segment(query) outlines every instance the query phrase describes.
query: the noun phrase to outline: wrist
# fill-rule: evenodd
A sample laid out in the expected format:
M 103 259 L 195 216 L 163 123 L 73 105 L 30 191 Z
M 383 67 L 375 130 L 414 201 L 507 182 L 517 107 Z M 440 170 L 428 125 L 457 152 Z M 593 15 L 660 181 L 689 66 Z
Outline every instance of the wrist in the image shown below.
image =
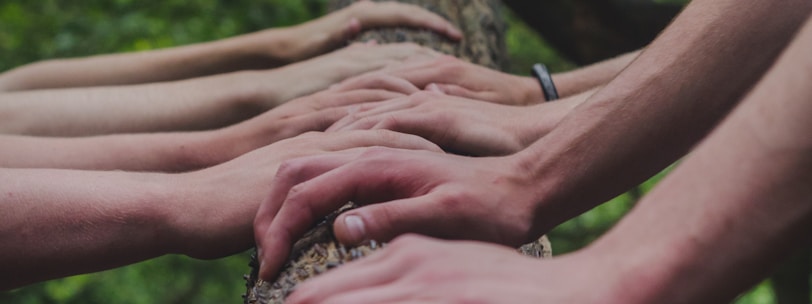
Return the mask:
M 218 258 L 247 249 L 252 239 L 251 223 L 256 210 L 243 205 L 247 189 L 235 185 L 235 177 L 217 167 L 186 173 L 172 175 L 170 201 L 167 205 L 168 213 L 168 234 L 173 254 L 182 254 L 195 258 L 205 259 Z
M 595 242 L 584 250 L 588 256 L 599 264 L 603 272 L 612 274 L 605 282 L 611 282 L 608 299 L 617 299 L 617 303 L 693 303 L 706 302 L 711 299 L 701 297 L 699 289 L 715 285 L 711 282 L 702 282 L 701 270 L 690 266 L 694 257 L 695 247 L 690 240 L 676 246 L 659 246 L 664 242 L 648 243 L 641 247 L 642 239 L 630 234 L 617 235 L 620 234 L 614 230 Z
M 525 105 L 534 105 L 540 103 L 542 103 L 547 100 L 544 98 L 543 93 L 537 79 L 532 77 L 517 76 L 518 78 L 517 82 L 520 92 L 520 104 Z

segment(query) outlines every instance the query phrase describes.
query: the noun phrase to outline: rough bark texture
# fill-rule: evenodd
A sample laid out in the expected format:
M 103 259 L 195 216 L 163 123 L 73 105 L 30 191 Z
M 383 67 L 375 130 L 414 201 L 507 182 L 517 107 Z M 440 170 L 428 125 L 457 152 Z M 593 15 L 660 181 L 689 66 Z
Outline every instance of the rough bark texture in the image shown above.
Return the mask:
M 363 41 L 373 39 L 381 43 L 402 42 L 406 41 L 418 43 L 481 65 L 499 69 L 506 67 L 507 53 L 504 39 L 505 27 L 498 0 L 401 0 L 400 2 L 413 3 L 427 8 L 447 18 L 462 30 L 465 38 L 458 44 L 431 32 L 404 28 L 371 30 L 359 36 L 358 40 Z M 281 303 L 299 282 L 345 263 L 362 257 L 384 246 L 383 244 L 372 242 L 353 248 L 345 248 L 336 241 L 331 231 L 332 221 L 339 212 L 353 208 L 350 203 L 315 227 L 304 237 L 295 243 L 289 261 L 274 282 L 266 282 L 257 278 L 258 265 L 252 257 L 252 273 L 246 276 L 247 288 L 245 303 Z M 551 246 L 545 236 L 535 242 L 523 246 L 518 250 L 523 254 L 542 258 L 551 256 Z M 333 10 L 349 5 L 352 0 L 333 0 L 330 4 Z

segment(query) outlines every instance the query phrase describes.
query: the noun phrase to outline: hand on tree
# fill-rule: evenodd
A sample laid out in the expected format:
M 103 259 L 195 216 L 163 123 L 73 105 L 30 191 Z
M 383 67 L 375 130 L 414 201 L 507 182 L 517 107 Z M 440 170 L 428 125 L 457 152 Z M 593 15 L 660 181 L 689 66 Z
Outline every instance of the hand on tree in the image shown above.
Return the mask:
M 405 43 L 378 45 L 374 43 L 355 44 L 340 50 L 308 60 L 269 71 L 253 72 L 258 76 L 252 77 L 247 87 L 249 96 L 253 94 L 249 99 L 257 102 L 260 108 L 269 109 L 301 96 L 308 95 L 325 89 L 347 78 L 383 68 L 388 65 L 410 60 L 425 61 L 442 55 L 430 49 L 411 43 Z M 342 89 L 339 91 L 350 91 L 350 89 Z M 245 87 L 242 83 L 237 86 Z M 403 84 L 398 89 L 402 90 Z
M 419 88 L 425 88 L 430 84 L 435 84 L 437 89 L 447 94 L 467 98 L 511 105 L 530 105 L 544 101 L 538 82 L 533 78 L 511 75 L 466 62 L 451 56 L 442 56 L 429 60 L 417 59 L 391 65 L 378 72 L 370 73 L 349 79 L 338 85 L 347 88 L 355 88 L 374 87 L 377 78 L 384 74 L 404 79 L 412 83 Z
M 604 296 L 605 287 L 613 285 L 612 281 L 599 282 L 606 275 L 592 266 L 593 262 L 572 255 L 543 261 L 520 255 L 513 249 L 491 244 L 462 241 L 440 241 L 424 237 L 411 235 L 399 237 L 383 249 L 366 258 L 351 263 L 304 282 L 286 299 L 286 303 L 358 303 L 488 303 L 618 303 L 617 299 L 610 299 Z
M 328 52 L 341 45 L 363 30 L 378 27 L 391 27 L 398 26 L 430 29 L 453 40 L 458 40 L 462 39 L 462 33 L 442 17 L 417 6 L 394 2 L 383 2 L 359 1 L 345 8 L 309 22 L 290 28 L 290 32 L 293 52 L 290 56 L 293 61 L 305 59 Z
M 524 167 L 509 157 L 495 158 L 472 158 L 428 151 L 413 151 L 376 147 L 295 159 L 284 163 L 270 187 L 270 192 L 257 213 L 254 230 L 257 244 L 261 251 L 261 277 L 268 279 L 273 277 L 287 258 L 291 245 L 318 221 L 347 202 L 352 201 L 366 206 L 345 213 L 338 217 L 334 225 L 334 233 L 343 244 L 354 244 L 367 240 L 387 241 L 403 233 L 415 232 L 440 237 L 484 240 L 517 246 L 539 237 L 552 223 L 540 223 L 536 218 L 540 213 L 537 199 L 542 191 Z
M 310 131 L 323 131 L 351 111 L 351 105 L 358 104 L 374 104 L 378 102 L 406 96 L 402 93 L 377 89 L 367 89 L 363 90 L 341 91 L 327 90 L 295 99 L 242 123 L 224 129 L 220 132 L 229 137 L 239 137 L 252 139 L 244 143 L 250 144 L 249 150 L 243 150 L 246 152 L 265 145 Z
M 563 117 L 562 108 L 563 104 L 543 104 L 531 107 L 505 105 L 451 96 L 440 93 L 423 91 L 409 96 L 381 102 L 356 106 L 343 118 L 331 126 L 327 131 L 337 131 L 363 129 L 385 129 L 417 135 L 428 139 L 449 151 L 461 154 L 479 156 L 511 154 L 523 149 L 548 132 Z
M 217 258 L 249 248 L 252 243 L 252 222 L 260 203 L 265 199 L 279 167 L 285 160 L 297 157 L 310 156 L 335 151 L 344 151 L 348 153 L 360 153 L 359 147 L 384 146 L 401 149 L 414 149 L 440 151 L 437 146 L 417 136 L 382 130 L 343 132 L 339 134 L 329 134 L 314 132 L 287 139 L 253 151 L 223 164 L 199 171 L 176 175 L 173 183 L 177 193 L 173 204 L 172 218 L 168 220 L 175 249 L 171 251 L 199 258 Z

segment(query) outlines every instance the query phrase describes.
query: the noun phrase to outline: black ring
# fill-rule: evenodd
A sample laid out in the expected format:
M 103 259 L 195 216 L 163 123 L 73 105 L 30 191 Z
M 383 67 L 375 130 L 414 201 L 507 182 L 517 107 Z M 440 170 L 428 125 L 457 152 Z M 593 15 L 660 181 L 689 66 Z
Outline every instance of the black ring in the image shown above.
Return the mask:
M 557 100 L 559 97 L 555 86 L 550 73 L 547 68 L 544 64 L 539 63 L 532 66 L 532 73 L 538 80 L 541 86 L 546 101 L 550 101 Z

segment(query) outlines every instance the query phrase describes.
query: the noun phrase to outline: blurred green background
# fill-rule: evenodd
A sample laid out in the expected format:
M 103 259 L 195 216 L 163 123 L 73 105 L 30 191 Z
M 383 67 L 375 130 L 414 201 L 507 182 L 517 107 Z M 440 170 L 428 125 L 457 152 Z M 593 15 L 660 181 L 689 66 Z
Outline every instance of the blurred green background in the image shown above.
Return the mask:
M 101 53 L 136 51 L 207 41 L 262 29 L 299 23 L 323 14 L 326 0 L 287 1 L 283 0 L 177 0 L 151 1 L 117 0 L 0 0 L 0 71 L 47 58 L 82 56 Z M 239 303 L 244 289 L 242 275 L 248 271 L 248 253 L 213 261 L 202 261 L 179 256 L 168 256 L 118 269 L 46 282 L 0 294 L 0 303 Z M 664 174 L 660 174 L 637 189 L 562 225 L 550 233 L 556 255 L 581 248 L 610 228 Z M 532 63 L 545 62 L 555 71 L 563 71 L 577 66 L 565 59 L 526 25 L 506 11 L 510 24 L 507 40 L 512 60 L 512 72 L 524 74 Z M 736 303 L 775 303 L 770 281 L 766 281 L 739 299 Z M 664 3 L 686 3 L 682 0 L 659 0 Z

